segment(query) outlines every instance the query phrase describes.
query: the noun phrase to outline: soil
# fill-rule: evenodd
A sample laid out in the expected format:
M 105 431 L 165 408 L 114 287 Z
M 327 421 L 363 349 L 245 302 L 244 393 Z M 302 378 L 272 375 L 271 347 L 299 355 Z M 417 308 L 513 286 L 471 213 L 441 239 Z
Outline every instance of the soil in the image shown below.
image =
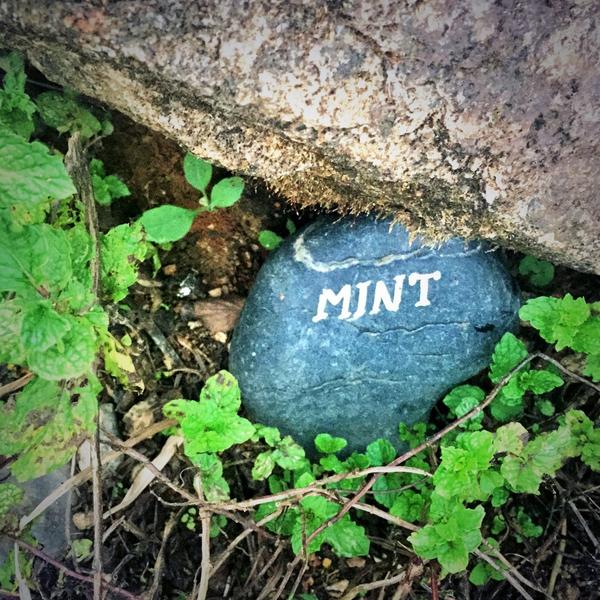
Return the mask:
M 315 214 L 301 213 L 256 182 L 249 181 L 243 199 L 231 209 L 201 213 L 187 238 L 160 253 L 162 267 L 155 275 L 148 264 L 128 297 L 112 311 L 112 332 L 117 338 L 131 337 L 130 352 L 137 370 L 126 387 L 104 374 L 107 384 L 101 402 L 114 404 L 120 438 L 125 439 L 144 426 L 162 419 L 161 407 L 172 398 L 197 398 L 206 377 L 227 366 L 227 345 L 232 325 L 216 331 L 198 316 L 210 302 L 217 312 L 228 311 L 231 323 L 268 252 L 257 243 L 259 231 L 270 228 L 285 237 L 288 217 L 299 225 L 311 220 Z M 556 479 L 546 484 L 539 497 L 527 496 L 527 510 L 543 528 L 543 535 L 507 549 L 506 556 L 527 579 L 545 589 L 556 565 L 560 566 L 553 598 L 574 600 L 600 598 L 600 477 L 579 465 L 568 465 Z M 179 496 L 162 483 L 154 482 L 130 507 L 109 519 L 105 526 L 112 530 L 104 545 L 104 569 L 112 585 L 136 594 L 147 594 L 159 572 L 160 578 L 152 598 L 174 599 L 189 597 L 198 581 L 202 554 L 199 522 L 190 529 L 181 519 L 186 510 Z M 340 559 L 326 549 L 309 557 L 296 594 L 313 594 L 317 599 L 341 598 L 354 586 L 390 578 L 402 568 L 411 566 L 413 579 L 365 593 L 364 598 L 424 598 L 506 599 L 522 597 L 506 582 L 492 582 L 480 588 L 469 585 L 465 577 L 442 578 L 432 565 L 423 565 L 408 551 L 404 532 L 368 515 L 360 520 L 367 526 L 373 549 L 367 559 Z M 107 173 L 120 174 L 133 194 L 100 211 L 101 230 L 137 217 L 143 210 L 166 202 L 188 207 L 197 206 L 197 192 L 183 179 L 183 152 L 176 144 L 118 114 L 113 116 L 115 131 L 94 150 L 105 163 Z M 249 535 L 211 580 L 208 599 L 269 599 L 269 590 L 277 587 L 293 556 L 288 542 L 266 533 Z M 233 498 L 248 498 L 269 493 L 264 484 L 253 481 L 249 472 L 256 448 L 245 445 L 225 454 L 226 472 Z M 90 585 L 62 575 L 52 566 L 36 560 L 35 576 L 41 598 L 72 600 L 91 597 Z M 122 499 L 139 467 L 139 462 L 127 456 L 114 471 L 105 471 L 103 484 L 104 506 L 114 505 Z M 548 293 L 584 295 L 591 301 L 600 292 L 599 279 L 560 268 Z M 162 470 L 171 480 L 191 490 L 194 471 L 181 453 Z M 564 402 L 580 402 L 594 418 L 598 418 L 598 404 L 583 385 L 573 384 L 564 388 Z M 228 520 L 220 535 L 211 541 L 211 555 L 216 558 L 246 526 Z M 91 487 L 81 485 L 74 497 L 73 515 L 91 512 Z M 148 457 L 157 456 L 167 437 L 158 434 L 135 448 Z M 62 557 L 67 566 L 87 573 L 91 567 L 90 557 L 76 564 L 71 557 Z M 93 531 L 70 526 L 72 539 L 92 538 Z M 174 514 L 175 524 L 159 559 L 165 526 Z M 433 419 L 441 422 L 446 416 L 442 409 Z M 545 596 L 526 588 L 534 599 Z M 514 267 L 520 257 L 508 254 Z M 510 504 L 505 511 L 509 516 L 516 506 Z

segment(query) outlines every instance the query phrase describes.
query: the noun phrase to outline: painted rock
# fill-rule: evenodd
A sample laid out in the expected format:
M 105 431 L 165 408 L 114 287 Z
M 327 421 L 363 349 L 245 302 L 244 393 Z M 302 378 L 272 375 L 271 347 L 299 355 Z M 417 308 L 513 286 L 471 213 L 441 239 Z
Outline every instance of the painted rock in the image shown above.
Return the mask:
M 363 217 L 318 221 L 287 240 L 270 256 L 260 271 L 243 310 L 232 339 L 229 368 L 239 381 L 245 406 L 252 419 L 278 428 L 314 452 L 314 435 L 325 432 L 348 439 L 348 450 L 358 450 L 380 436 L 399 446 L 398 425 L 426 420 L 434 404 L 446 391 L 486 368 L 498 338 L 516 325 L 520 293 L 496 253 L 482 243 L 454 239 L 433 248 L 417 239 L 411 242 L 407 229 L 384 220 Z

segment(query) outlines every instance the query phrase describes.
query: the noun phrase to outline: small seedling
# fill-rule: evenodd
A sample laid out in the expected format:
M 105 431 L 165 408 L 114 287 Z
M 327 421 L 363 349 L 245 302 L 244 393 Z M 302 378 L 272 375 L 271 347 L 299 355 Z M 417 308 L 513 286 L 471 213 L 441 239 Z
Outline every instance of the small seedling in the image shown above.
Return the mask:
M 201 193 L 198 201 L 199 209 L 188 209 L 168 204 L 151 209 L 145 212 L 139 220 L 146 232 L 148 241 L 160 244 L 177 241 L 185 236 L 189 231 L 197 214 L 203 211 L 230 207 L 240 199 L 244 189 L 244 181 L 239 177 L 230 177 L 222 179 L 212 186 L 209 192 L 209 186 L 213 174 L 212 165 L 188 153 L 184 159 L 184 173 L 186 181 Z
M 554 277 L 555 271 L 554 265 L 547 261 L 538 259 L 531 255 L 527 255 L 519 262 L 519 274 L 526 277 L 533 286 L 538 287 L 544 287 L 550 284 Z
M 261 245 L 266 249 L 270 251 L 275 249 L 279 247 L 283 241 L 283 238 L 276 233 L 270 230 L 262 230 L 259 234 L 258 240 Z M 290 235 L 294 234 L 296 230 L 296 226 L 292 220 L 288 218 L 286 222 L 286 229 Z

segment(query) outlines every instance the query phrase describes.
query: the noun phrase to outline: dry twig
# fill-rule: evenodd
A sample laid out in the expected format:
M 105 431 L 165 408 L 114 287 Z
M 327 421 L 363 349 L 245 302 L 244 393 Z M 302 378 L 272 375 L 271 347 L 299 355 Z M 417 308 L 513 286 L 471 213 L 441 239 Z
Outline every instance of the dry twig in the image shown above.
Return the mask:
M 68 140 L 68 151 L 65 157 L 65 165 L 83 204 L 87 228 L 92 244 L 92 256 L 90 262 L 90 268 L 92 276 L 92 293 L 97 299 L 100 273 L 100 259 L 98 243 L 98 221 L 92 184 L 86 152 L 82 144 L 80 132 L 75 132 Z M 102 600 L 102 526 L 102 484 L 99 433 L 99 422 L 97 414 L 96 419 L 96 427 L 92 440 L 91 462 L 94 522 L 94 555 L 93 559 L 94 579 L 94 600 Z M 95 375 L 96 367 L 96 362 L 91 368 Z

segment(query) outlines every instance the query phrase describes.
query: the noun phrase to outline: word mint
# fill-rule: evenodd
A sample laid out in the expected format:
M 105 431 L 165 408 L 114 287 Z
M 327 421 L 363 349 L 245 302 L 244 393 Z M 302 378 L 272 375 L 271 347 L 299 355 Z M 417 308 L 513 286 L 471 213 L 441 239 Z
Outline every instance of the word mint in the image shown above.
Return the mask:
M 358 291 L 358 299 L 356 308 L 353 313 L 350 309 L 352 294 L 352 284 L 345 284 L 336 294 L 332 289 L 326 288 L 322 290 L 319 297 L 316 315 L 312 319 L 313 323 L 327 319 L 329 315 L 326 310 L 328 304 L 335 306 L 341 304 L 341 311 L 337 319 L 354 321 L 367 314 L 367 306 L 371 307 L 368 315 L 376 315 L 380 313 L 382 305 L 388 312 L 397 312 L 401 306 L 403 289 L 406 275 L 402 274 L 394 277 L 395 287 L 391 296 L 385 281 L 376 281 L 372 297 L 372 303 L 369 305 L 369 292 L 372 282 L 371 280 L 358 283 L 354 286 Z M 430 273 L 420 273 L 416 272 L 408 274 L 408 286 L 414 286 L 419 283 L 419 298 L 414 307 L 424 307 L 432 305 L 428 297 L 430 280 L 437 281 L 441 280 L 441 271 L 435 271 Z

